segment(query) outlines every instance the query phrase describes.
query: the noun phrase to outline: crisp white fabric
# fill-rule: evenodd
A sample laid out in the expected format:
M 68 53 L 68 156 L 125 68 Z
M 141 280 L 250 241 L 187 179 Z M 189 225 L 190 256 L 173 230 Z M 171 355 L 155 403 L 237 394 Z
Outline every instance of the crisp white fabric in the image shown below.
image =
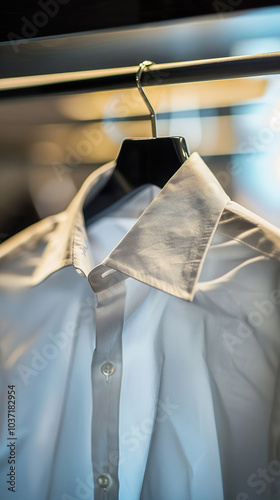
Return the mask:
M 279 265 L 280 243 L 279 230 L 229 200 L 198 155 L 192 155 L 161 192 L 156 187 L 148 186 L 105 213 L 85 231 L 81 214 L 84 198 L 98 179 L 96 173 L 87 181 L 67 211 L 37 224 L 0 246 L 0 390 L 1 397 L 0 498 L 22 500 L 116 500 L 130 500 L 280 500 L 280 384 Z M 8 491 L 7 475 L 8 469 L 8 387 L 13 383 L 16 389 L 16 493 Z M 109 473 L 113 484 L 104 491 L 95 483 L 101 473 Z M 115 371 L 107 380 L 100 371 L 102 360 L 114 362 Z

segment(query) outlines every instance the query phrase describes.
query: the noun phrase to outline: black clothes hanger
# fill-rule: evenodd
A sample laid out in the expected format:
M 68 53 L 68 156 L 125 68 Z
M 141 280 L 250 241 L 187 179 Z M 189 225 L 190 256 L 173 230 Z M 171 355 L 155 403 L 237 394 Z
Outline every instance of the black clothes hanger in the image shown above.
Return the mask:
M 145 68 L 153 63 L 150 61 L 145 61 L 140 64 L 136 77 L 137 86 L 149 110 L 151 119 L 153 138 L 145 139 L 125 139 L 122 144 L 118 155 L 113 173 L 110 178 L 101 190 L 84 208 L 84 214 L 86 226 L 90 224 L 95 216 L 103 210 L 117 201 L 129 192 L 147 184 L 153 184 L 162 188 L 186 160 L 190 155 L 185 139 L 182 137 L 157 137 L 155 114 L 152 106 L 143 90 L 141 83 L 141 75 Z

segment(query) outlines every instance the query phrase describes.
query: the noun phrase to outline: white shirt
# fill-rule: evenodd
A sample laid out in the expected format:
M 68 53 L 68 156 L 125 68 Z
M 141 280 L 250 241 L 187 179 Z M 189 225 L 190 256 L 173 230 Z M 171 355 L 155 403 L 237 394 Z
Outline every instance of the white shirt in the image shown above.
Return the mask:
M 0 494 L 1 500 L 177 500 L 275 500 L 280 498 L 280 361 L 279 287 L 280 230 L 230 200 L 198 154 L 194 152 L 161 191 L 155 186 L 145 186 L 107 210 L 85 230 L 82 208 L 87 196 L 93 196 L 101 181 L 115 165 L 104 166 L 88 178 L 66 211 L 33 225 L 0 246 L 0 385 L 1 397 Z

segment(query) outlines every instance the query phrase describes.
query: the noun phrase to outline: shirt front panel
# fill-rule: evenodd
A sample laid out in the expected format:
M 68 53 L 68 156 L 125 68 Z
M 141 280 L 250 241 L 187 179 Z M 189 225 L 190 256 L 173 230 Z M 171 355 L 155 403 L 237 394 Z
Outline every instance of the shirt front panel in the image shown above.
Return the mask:
M 127 280 L 127 305 L 123 336 L 123 376 L 120 409 L 120 490 L 122 499 L 137 499 L 146 500 L 153 498 L 169 499 L 173 496 L 181 500 L 201 498 L 222 499 L 260 498 L 264 500 L 275 498 L 279 495 L 279 457 L 275 449 L 280 437 L 280 428 L 276 414 L 280 408 L 276 402 L 280 351 L 279 324 L 279 267 L 277 261 L 266 259 L 251 249 L 218 234 L 209 250 L 202 274 L 204 281 L 200 282 L 193 302 L 189 303 L 155 290 L 133 280 Z M 265 490 L 261 491 L 259 473 L 262 469 L 268 473 Z M 223 271 L 216 265 L 218 260 L 223 264 Z M 132 372 L 134 384 L 130 384 Z M 141 307 L 135 306 L 139 299 Z M 274 452 L 270 447 L 274 442 Z
M 279 399 L 277 395 L 279 354 L 279 264 L 253 249 L 216 232 L 207 254 L 193 302 L 189 303 L 131 278 L 125 281 L 125 299 L 122 314 L 122 373 L 119 397 L 113 412 L 103 422 L 104 430 L 119 428 L 119 457 L 118 472 L 120 500 L 148 500 L 152 498 L 186 500 L 209 499 L 209 490 L 216 500 L 254 498 L 265 500 L 276 499 L 279 492 L 277 471 L 279 443 Z M 72 497 L 93 499 L 98 486 L 93 481 L 92 442 L 98 443 L 99 431 L 93 422 L 92 363 L 96 347 L 98 295 L 85 279 L 78 276 L 73 268 L 65 268 L 51 276 L 38 286 L 9 296 L 2 295 L 1 362 L 3 402 L 7 384 L 14 379 L 18 388 L 18 486 L 14 498 L 22 500 L 22 486 L 31 499 L 66 500 Z M 135 220 L 127 211 L 125 217 L 105 218 L 88 230 L 90 250 L 95 263 L 106 256 L 126 233 Z M 114 313 L 114 293 L 103 311 L 109 316 Z M 2 447 L 1 464 L 5 469 L 7 461 L 7 449 Z M 1 490 L 8 500 L 4 473 L 1 477 Z M 259 477 L 259 470 L 267 470 L 269 481 Z M 5 414 L 2 421 L 3 434 L 7 426 Z M 106 460 L 103 455 L 98 463 L 98 469 Z M 107 495 L 103 488 L 96 495 Z M 100 423 L 104 407 L 100 405 Z M 35 399 L 37 404 L 30 415 Z
M 2 500 L 8 500 L 12 494 L 17 500 L 22 500 L 24 491 L 29 498 L 53 499 L 78 491 L 80 482 L 90 479 L 91 469 L 91 449 L 89 437 L 91 433 L 91 402 L 88 395 L 91 395 L 91 378 L 90 365 L 95 342 L 93 317 L 94 313 L 92 291 L 88 283 L 80 278 L 73 268 L 68 267 L 51 276 L 37 288 L 33 288 L 6 296 L 1 295 L 1 341 L 1 471 L 0 488 Z M 8 387 L 11 383 L 15 385 L 15 409 L 16 488 L 14 493 L 8 491 L 7 479 L 9 454 L 7 446 L 8 430 L 8 420 L 7 403 Z
M 18 440 L 16 444 L 17 468 L 15 499 L 22 500 L 22 491 L 28 492 L 29 498 L 49 500 L 60 498 L 67 500 L 72 497 L 80 499 L 83 495 L 92 500 L 95 488 L 100 496 L 103 491 L 96 483 L 96 473 L 104 468 L 104 457 L 96 456 L 97 445 L 93 447 L 100 436 L 100 428 L 94 422 L 93 402 L 99 420 L 105 422 L 104 406 L 98 404 L 98 386 L 101 393 L 100 380 L 106 381 L 100 370 L 99 361 L 94 359 L 94 353 L 102 356 L 102 338 L 104 331 L 104 318 L 109 317 L 113 324 L 117 316 L 123 320 L 123 314 L 116 311 L 116 293 L 105 309 L 107 314 L 103 315 L 104 297 L 112 291 L 95 294 L 87 280 L 79 276 L 73 267 L 66 267 L 51 275 L 38 286 L 16 290 L 2 291 L 0 300 L 1 336 L 0 340 L 1 364 L 1 396 L 3 411 L 1 418 L 1 436 L 6 436 L 8 423 L 5 406 L 7 387 L 11 384 L 16 384 Z M 107 255 L 130 228 L 158 191 L 148 186 L 144 193 L 140 192 L 131 203 L 118 208 L 112 217 L 104 218 L 90 228 L 88 236 L 91 248 L 87 252 L 96 264 Z M 119 400 L 118 396 L 111 425 L 115 438 L 109 460 L 114 456 L 114 464 L 118 464 L 115 443 L 118 439 L 118 424 L 117 420 Z M 1 498 L 8 500 L 10 494 L 4 472 L 0 482 Z M 6 474 L 8 455 L 6 444 L 2 440 L 1 467 Z M 116 343 L 115 356 L 122 356 L 121 343 Z M 96 349 L 96 332 L 99 339 L 99 350 Z M 93 383 L 97 391 L 92 394 Z M 98 368 L 94 374 L 93 366 Z M 95 380 L 100 373 L 101 379 Z

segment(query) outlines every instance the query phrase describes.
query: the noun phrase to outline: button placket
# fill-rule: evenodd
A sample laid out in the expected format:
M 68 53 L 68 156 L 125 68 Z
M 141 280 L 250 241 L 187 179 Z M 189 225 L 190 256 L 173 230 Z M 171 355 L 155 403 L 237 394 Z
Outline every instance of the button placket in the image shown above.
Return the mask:
M 125 296 L 125 282 L 123 281 L 107 289 L 97 293 L 98 304 L 96 310 L 96 346 L 92 361 L 92 402 L 93 406 L 92 417 L 92 462 L 95 488 L 94 492 L 95 500 L 104 500 L 106 494 L 106 500 L 117 500 L 119 485 L 118 480 L 119 426 L 119 404 L 122 370 L 122 337 Z

